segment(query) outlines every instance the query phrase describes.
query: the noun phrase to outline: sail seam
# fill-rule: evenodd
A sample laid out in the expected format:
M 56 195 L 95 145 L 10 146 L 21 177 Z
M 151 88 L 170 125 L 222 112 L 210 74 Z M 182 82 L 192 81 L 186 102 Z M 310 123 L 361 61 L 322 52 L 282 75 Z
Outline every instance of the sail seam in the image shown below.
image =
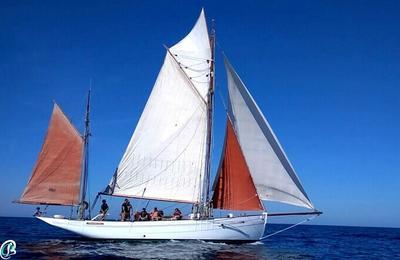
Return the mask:
M 152 176 L 153 177 L 139 184 L 132 185 L 128 186 L 125 186 L 124 189 L 127 189 L 137 187 L 147 183 L 153 180 L 162 174 L 166 172 L 166 170 L 170 168 L 182 155 L 187 149 L 191 143 L 191 141 L 194 139 L 192 138 L 191 139 L 191 140 L 181 152 L 168 166 L 167 164 L 167 167 L 156 174 Z M 137 175 L 137 173 L 130 178 L 124 181 L 130 181 L 134 179 Z M 196 130 L 194 133 L 192 137 L 194 136 L 195 136 L 200 125 L 200 123 L 199 123 L 196 128 Z M 141 169 L 144 170 L 147 166 Z
M 312 208 L 313 208 L 313 205 L 306 201 L 305 201 L 302 199 L 292 194 L 280 189 L 273 187 L 269 186 L 265 186 L 268 187 L 270 189 L 283 193 L 291 197 L 295 198 L 300 201 L 308 205 Z M 274 199 L 264 199 L 266 200 L 273 201 L 277 201 Z
M 154 157 L 155 158 L 145 165 L 141 167 L 141 169 L 136 170 L 131 177 L 125 181 L 130 181 L 136 177 L 140 172 L 144 170 L 159 156 L 173 143 L 183 131 L 187 125 L 188 125 L 191 120 L 188 120 L 185 125 L 181 129 L 174 138 L 172 138 L 170 142 Z M 180 155 L 178 155 L 175 161 L 179 158 L 181 154 L 185 151 L 190 144 L 191 143 L 190 141 Z M 200 125 L 200 122 L 199 122 L 194 133 L 192 137 L 197 133 L 197 130 Z M 130 187 L 130 188 L 139 186 L 147 182 L 144 182 L 140 184 L 135 186 L 127 186 Z M 193 116 L 197 111 L 198 110 L 197 108 L 193 114 L 192 114 L 191 118 L 193 118 Z M 122 169 L 119 175 L 116 176 L 118 177 L 122 175 L 123 170 Z M 132 151 L 132 152 L 133 153 L 135 150 Z

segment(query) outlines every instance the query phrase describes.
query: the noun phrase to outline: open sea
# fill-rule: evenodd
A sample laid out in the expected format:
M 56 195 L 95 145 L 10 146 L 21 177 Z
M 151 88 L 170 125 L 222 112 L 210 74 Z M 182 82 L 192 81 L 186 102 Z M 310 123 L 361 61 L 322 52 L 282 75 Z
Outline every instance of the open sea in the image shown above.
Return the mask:
M 144 259 L 276 259 L 400 259 L 400 229 L 359 227 L 300 225 L 289 230 L 271 237 L 263 242 L 236 245 L 196 241 L 135 242 L 110 240 L 104 241 L 86 239 L 63 230 L 52 227 L 34 218 L 14 218 L 0 217 L 0 242 L 10 239 L 15 240 L 17 245 L 16 249 L 17 253 L 10 259 L 92 259 L 119 258 Z M 279 230 L 288 226 L 279 224 L 268 224 L 266 234 Z

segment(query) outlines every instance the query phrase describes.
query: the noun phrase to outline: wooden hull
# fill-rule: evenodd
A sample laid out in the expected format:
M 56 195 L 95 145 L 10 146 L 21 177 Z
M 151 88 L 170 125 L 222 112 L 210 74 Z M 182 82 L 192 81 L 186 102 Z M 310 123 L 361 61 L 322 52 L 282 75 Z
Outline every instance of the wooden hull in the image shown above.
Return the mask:
M 258 241 L 263 235 L 267 218 L 267 214 L 262 215 L 228 218 L 220 218 L 204 220 L 153 221 L 139 222 L 100 221 L 59 219 L 46 217 L 37 217 L 41 220 L 53 226 L 67 230 L 85 237 L 96 239 L 116 239 L 139 240 L 203 240 L 207 241 L 240 242 L 245 242 Z

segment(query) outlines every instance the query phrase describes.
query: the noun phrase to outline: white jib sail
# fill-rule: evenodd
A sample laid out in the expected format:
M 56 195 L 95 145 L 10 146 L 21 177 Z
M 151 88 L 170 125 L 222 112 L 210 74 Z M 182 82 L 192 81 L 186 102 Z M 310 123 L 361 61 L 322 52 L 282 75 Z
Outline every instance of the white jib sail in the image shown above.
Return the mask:
M 229 113 L 239 140 L 247 164 L 259 195 L 262 200 L 276 201 L 313 209 L 313 206 L 301 184 L 293 168 L 271 128 L 269 124 L 257 105 L 249 92 L 227 59 L 225 57 L 225 67 L 227 72 L 229 99 Z
M 209 80 L 211 52 L 204 12 L 202 11 L 199 18 L 191 32 L 182 40 L 168 51 L 150 96 L 128 146 L 118 167 L 115 186 L 112 179 L 110 185 L 114 186 L 112 195 L 174 201 L 199 202 L 205 170 L 207 125 L 207 112 L 206 105 Z

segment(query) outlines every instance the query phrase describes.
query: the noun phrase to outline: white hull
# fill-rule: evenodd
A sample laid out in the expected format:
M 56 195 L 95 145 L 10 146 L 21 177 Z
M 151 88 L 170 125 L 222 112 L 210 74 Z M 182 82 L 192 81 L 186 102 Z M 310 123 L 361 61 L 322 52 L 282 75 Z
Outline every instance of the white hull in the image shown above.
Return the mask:
M 140 240 L 199 240 L 214 241 L 237 242 L 243 242 L 258 241 L 263 235 L 267 219 L 267 214 L 262 215 L 228 218 L 220 218 L 205 220 L 151 221 L 141 222 L 137 221 L 133 222 L 77 220 L 73 220 L 44 217 L 37 217 L 41 220 L 53 226 L 67 230 L 85 237 L 96 239 L 117 239 Z

